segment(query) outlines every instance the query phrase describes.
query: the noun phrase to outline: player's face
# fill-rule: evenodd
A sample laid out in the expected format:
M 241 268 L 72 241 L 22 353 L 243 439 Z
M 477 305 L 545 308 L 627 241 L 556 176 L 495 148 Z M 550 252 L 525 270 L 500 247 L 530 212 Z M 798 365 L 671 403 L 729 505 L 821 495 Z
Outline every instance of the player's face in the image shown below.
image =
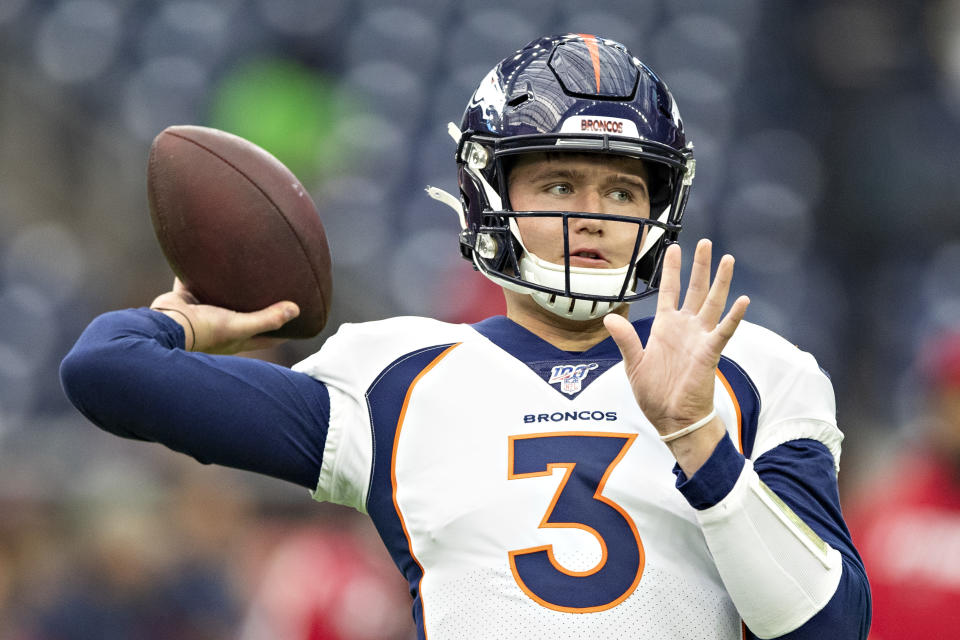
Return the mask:
M 579 154 L 554 154 L 525 154 L 511 169 L 508 188 L 512 208 L 517 211 L 567 211 L 609 214 L 649 219 L 650 209 L 647 172 L 641 160 L 632 158 Z M 595 268 L 622 268 L 630 260 L 640 225 L 630 223 L 581 218 L 569 218 L 570 266 Z M 560 217 L 532 217 L 517 220 L 526 249 L 547 261 L 564 264 L 563 227 Z

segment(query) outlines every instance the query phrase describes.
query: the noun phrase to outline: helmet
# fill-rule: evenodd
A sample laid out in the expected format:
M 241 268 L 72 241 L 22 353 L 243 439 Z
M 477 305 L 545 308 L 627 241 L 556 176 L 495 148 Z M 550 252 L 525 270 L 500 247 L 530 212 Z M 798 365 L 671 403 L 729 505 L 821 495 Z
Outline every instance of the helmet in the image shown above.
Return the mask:
M 569 34 L 539 38 L 499 63 L 485 77 L 468 104 L 459 127 L 451 123 L 449 131 L 456 140 L 460 199 L 430 187 L 427 193 L 457 209 L 461 221 L 460 246 L 462 255 L 487 277 L 505 288 L 530 294 L 541 306 L 563 317 L 575 320 L 596 319 L 622 303 L 635 301 L 656 291 L 665 245 L 676 241 L 694 170 L 692 146 L 687 143 L 677 107 L 665 84 L 622 44 L 590 35 Z M 609 154 L 642 159 L 650 177 L 651 214 L 648 219 L 568 211 L 513 211 L 507 188 L 507 171 L 519 154 L 545 152 Z M 572 266 L 566 250 L 563 264 L 548 262 L 527 250 L 516 219 L 523 217 L 563 217 L 564 236 L 569 234 L 568 221 L 577 218 L 594 218 L 634 224 L 638 232 L 631 259 L 623 268 L 601 269 Z M 565 249 L 570 246 L 568 237 L 563 238 Z

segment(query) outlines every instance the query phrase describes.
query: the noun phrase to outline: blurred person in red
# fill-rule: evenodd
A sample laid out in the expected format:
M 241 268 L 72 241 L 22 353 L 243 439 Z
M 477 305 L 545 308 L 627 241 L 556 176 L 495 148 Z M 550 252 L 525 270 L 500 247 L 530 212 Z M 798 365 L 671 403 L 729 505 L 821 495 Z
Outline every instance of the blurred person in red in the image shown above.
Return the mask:
M 417 636 L 409 614 L 411 599 L 405 592 L 403 580 L 393 569 L 372 528 L 346 514 L 334 527 L 330 524 L 301 526 L 284 536 L 268 557 L 240 635 L 240 640 L 409 640 Z
M 960 328 L 931 340 L 920 352 L 917 368 L 923 391 L 917 429 L 909 440 L 913 445 L 898 453 L 893 463 L 883 467 L 856 502 L 848 520 L 868 573 L 874 600 L 871 640 L 895 640 L 903 638 L 956 639 L 960 625 L 960 332 Z

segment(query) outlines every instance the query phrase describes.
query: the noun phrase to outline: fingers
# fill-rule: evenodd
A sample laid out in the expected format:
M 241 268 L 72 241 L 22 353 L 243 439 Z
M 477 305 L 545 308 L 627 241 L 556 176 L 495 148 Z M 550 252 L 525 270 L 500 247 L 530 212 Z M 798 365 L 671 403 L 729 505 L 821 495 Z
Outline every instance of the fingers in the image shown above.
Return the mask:
M 625 364 L 628 369 L 642 359 L 644 350 L 642 343 L 633 326 L 626 318 L 615 313 L 608 313 L 603 319 L 604 325 L 616 343 L 621 352 Z
M 664 256 L 659 288 L 657 307 L 657 311 L 664 310 L 676 310 L 678 305 L 681 283 L 680 279 L 681 259 L 681 251 L 679 245 L 673 244 L 667 248 Z
M 299 314 L 299 307 L 291 301 L 281 301 L 256 312 L 236 314 L 234 328 L 238 335 L 245 335 L 252 336 L 278 329 Z
M 739 297 L 734 303 L 726 316 L 718 326 L 717 331 L 725 340 L 730 340 L 740 322 L 743 318 L 750 303 L 750 298 L 744 295 Z
M 294 302 L 284 301 L 256 312 L 243 314 L 248 322 L 247 331 L 254 331 L 254 333 L 232 347 L 231 351 L 238 352 L 267 349 L 285 342 L 287 338 L 269 337 L 261 334 L 278 329 L 295 317 L 299 315 L 299 308 Z
M 713 347 L 717 353 L 720 353 L 734 334 L 739 324 L 743 318 L 751 300 L 746 296 L 740 296 L 733 304 L 730 310 L 712 333 Z
M 715 278 L 700 309 L 699 314 L 705 325 L 714 328 L 720 320 L 728 297 L 734 269 L 734 258 L 729 254 L 722 257 Z
M 726 255 L 721 259 L 716 275 L 711 284 L 711 268 L 712 242 L 707 239 L 701 239 L 696 247 L 689 283 L 684 298 L 682 310 L 698 315 L 706 326 L 712 329 L 719 322 L 726 304 L 732 280 L 734 261 L 732 256 Z M 667 273 L 667 263 L 665 259 L 664 272 Z M 677 274 L 677 280 L 679 288 L 679 274 Z
M 750 301 L 745 295 L 737 299 L 727 315 L 723 316 L 731 286 L 735 261 L 731 255 L 723 255 L 712 283 L 710 274 L 711 266 L 712 242 L 702 238 L 697 245 L 688 286 L 681 311 L 696 314 L 703 329 L 712 334 L 710 339 L 719 353 L 732 336 L 744 316 Z M 664 259 L 657 313 L 675 311 L 680 290 L 680 251 L 678 245 L 669 246 Z M 614 329 L 608 329 L 620 345 Z
M 298 305 L 289 301 L 283 301 L 254 312 L 244 313 L 231 311 L 222 308 L 203 305 L 194 307 L 202 319 L 198 326 L 198 340 L 195 350 L 211 353 L 228 354 L 252 348 L 259 335 L 279 328 L 299 313 Z
M 707 297 L 711 287 L 710 280 L 712 245 L 709 239 L 701 239 L 696 246 L 691 274 L 687 291 L 685 295 L 682 309 L 694 313 L 698 313 Z

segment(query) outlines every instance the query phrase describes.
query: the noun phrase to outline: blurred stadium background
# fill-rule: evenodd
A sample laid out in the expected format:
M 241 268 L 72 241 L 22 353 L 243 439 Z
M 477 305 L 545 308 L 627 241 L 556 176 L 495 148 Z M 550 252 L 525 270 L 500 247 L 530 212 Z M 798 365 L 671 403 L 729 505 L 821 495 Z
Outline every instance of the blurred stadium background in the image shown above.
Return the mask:
M 455 217 L 422 192 L 427 183 L 454 191 L 453 148 L 444 125 L 459 118 L 476 83 L 497 60 L 543 32 L 590 32 L 622 41 L 663 76 L 677 99 L 698 157 L 698 173 L 683 235 L 685 248 L 704 235 L 738 258 L 736 288 L 754 299 L 747 318 L 770 327 L 816 355 L 835 383 L 841 427 L 847 432 L 841 487 L 846 493 L 910 421 L 916 395 L 910 366 L 918 345 L 929 335 L 960 320 L 960 182 L 960 1 L 820 0 L 786 3 L 751 0 L 552 0 L 457 2 L 450 0 L 2 0 L 0 18 L 0 639 L 285 637 L 263 621 L 270 606 L 269 577 L 284 545 L 356 531 L 375 565 L 388 562 L 365 526 L 343 510 L 314 504 L 298 489 L 237 472 L 201 467 L 175 454 L 101 434 L 69 406 L 58 386 L 57 363 L 93 316 L 108 309 L 146 305 L 172 278 L 154 240 L 146 207 L 144 168 L 151 139 L 168 124 L 202 124 L 229 130 L 263 145 L 296 171 L 322 210 L 334 257 L 335 304 L 330 326 L 406 313 L 469 321 L 498 308 L 497 294 L 457 256 Z M 351 604 L 336 605 L 367 626 L 288 637 L 403 637 L 409 629 L 407 603 L 400 601 L 398 631 L 369 617 L 392 597 L 362 582 Z M 323 336 L 264 354 L 288 365 L 319 347 Z M 302 543 L 299 550 L 316 565 L 308 583 L 332 579 L 338 570 Z M 333 621 L 314 611 L 313 630 Z M 403 598 L 403 585 L 384 578 Z

